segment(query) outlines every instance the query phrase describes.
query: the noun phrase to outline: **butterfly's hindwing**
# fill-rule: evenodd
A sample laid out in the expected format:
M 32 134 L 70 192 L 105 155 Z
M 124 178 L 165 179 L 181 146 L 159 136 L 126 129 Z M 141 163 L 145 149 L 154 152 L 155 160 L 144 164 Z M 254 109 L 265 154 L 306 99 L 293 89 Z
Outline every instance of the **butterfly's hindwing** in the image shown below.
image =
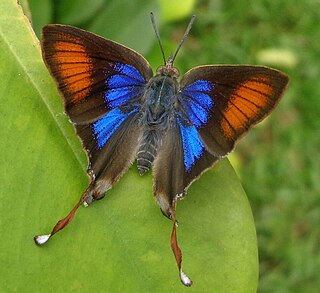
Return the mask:
M 182 144 L 184 159 L 184 167 L 187 172 L 190 171 L 191 168 L 195 163 L 202 155 L 205 149 L 205 147 L 199 135 L 195 126 L 191 125 L 186 126 L 181 122 L 178 120 L 179 129 L 180 131 L 180 135 L 182 140 Z
M 219 158 L 209 153 L 198 132 L 197 133 L 197 129 L 194 125 L 188 126 L 183 125 L 184 124 L 179 121 L 180 134 L 182 139 L 182 144 L 184 163 L 184 188 L 186 189 L 192 181 L 198 177 L 204 170 L 212 166 Z
M 194 125 L 184 125 L 178 117 L 174 123 L 164 136 L 163 141 L 155 159 L 153 168 L 154 182 L 154 195 L 164 214 L 170 217 L 173 201 L 176 196 L 182 197 L 184 196 L 189 185 L 205 170 L 211 167 L 219 158 L 214 156 L 207 151 Z
M 91 125 L 92 134 L 96 143 L 96 149 L 100 149 L 104 147 L 111 137 L 117 130 L 126 119 L 137 112 L 137 109 L 134 109 L 127 113 L 123 112 L 118 108 L 115 108 L 106 114 L 96 121 Z
M 184 179 L 183 175 L 184 171 L 184 157 L 183 153 L 182 140 L 179 127 L 177 123 L 174 123 L 166 132 L 163 137 L 161 146 L 158 150 L 156 158 L 153 166 L 154 188 L 154 195 L 162 211 L 165 215 L 170 216 L 172 212 L 172 207 L 173 199 L 178 195 L 184 193 Z
M 123 113 L 118 109 L 114 109 L 91 125 L 76 125 L 76 129 L 79 136 L 86 141 L 85 147 L 86 147 L 89 157 L 90 162 L 89 169 L 94 174 L 97 179 L 106 179 L 113 183 L 117 181 L 120 177 L 127 169 L 135 158 L 139 144 L 140 139 L 142 134 L 142 130 L 138 123 L 138 116 L 137 111 L 133 110 L 127 113 Z

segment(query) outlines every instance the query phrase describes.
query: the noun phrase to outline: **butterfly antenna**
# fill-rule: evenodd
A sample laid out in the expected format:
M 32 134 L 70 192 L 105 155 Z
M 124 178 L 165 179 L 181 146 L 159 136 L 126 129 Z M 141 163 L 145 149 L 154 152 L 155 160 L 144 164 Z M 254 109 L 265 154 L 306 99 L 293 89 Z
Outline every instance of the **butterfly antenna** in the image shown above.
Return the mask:
M 172 58 L 169 58 L 168 63 L 173 64 L 174 61 L 179 51 L 183 44 L 191 29 L 196 17 L 194 14 L 191 18 L 191 19 L 187 28 L 176 51 Z
M 166 59 L 162 43 L 160 37 L 160 36 L 155 20 L 153 12 L 150 12 L 150 16 L 153 27 L 159 44 L 162 54 L 164 62 L 164 66 L 166 63 Z

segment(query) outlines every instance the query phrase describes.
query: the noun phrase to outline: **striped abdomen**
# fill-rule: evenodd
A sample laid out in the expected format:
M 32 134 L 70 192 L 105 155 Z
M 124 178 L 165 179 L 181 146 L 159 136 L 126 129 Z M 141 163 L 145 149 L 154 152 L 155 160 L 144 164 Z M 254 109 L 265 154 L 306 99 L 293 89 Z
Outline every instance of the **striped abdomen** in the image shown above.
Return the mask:
M 160 141 L 160 133 L 156 131 L 150 130 L 143 135 L 143 136 L 137 155 L 137 164 L 140 175 L 142 175 L 149 170 L 156 156 L 158 147 L 159 147 Z

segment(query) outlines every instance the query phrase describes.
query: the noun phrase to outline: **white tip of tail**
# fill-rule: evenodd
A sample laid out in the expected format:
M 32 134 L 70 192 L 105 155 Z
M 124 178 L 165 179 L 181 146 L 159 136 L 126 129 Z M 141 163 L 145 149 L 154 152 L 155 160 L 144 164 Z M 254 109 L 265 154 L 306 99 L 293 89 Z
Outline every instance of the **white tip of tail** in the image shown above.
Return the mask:
M 183 284 L 184 285 L 188 287 L 190 287 L 192 284 L 192 282 L 190 278 L 181 270 L 180 271 L 180 277 L 181 281 Z
M 89 205 L 85 200 L 83 203 L 83 205 L 86 209 Z
M 41 246 L 43 245 L 50 239 L 51 235 L 52 234 L 47 234 L 49 235 L 39 235 L 34 237 L 34 240 L 37 245 Z

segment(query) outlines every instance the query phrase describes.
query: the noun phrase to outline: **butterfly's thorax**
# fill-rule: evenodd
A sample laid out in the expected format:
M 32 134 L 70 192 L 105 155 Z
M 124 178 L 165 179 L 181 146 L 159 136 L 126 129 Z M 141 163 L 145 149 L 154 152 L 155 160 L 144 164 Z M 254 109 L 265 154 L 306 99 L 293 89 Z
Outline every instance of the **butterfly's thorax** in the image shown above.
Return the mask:
M 143 129 L 143 134 L 137 155 L 137 163 L 140 174 L 145 173 L 150 167 L 154 160 L 161 142 L 163 134 L 170 126 L 171 128 L 174 112 L 174 104 L 176 103 L 176 99 L 178 88 L 178 84 L 177 80 L 169 75 L 159 74 L 152 78 L 151 78 L 146 87 L 142 100 L 143 104 L 142 109 L 142 114 L 140 122 Z

